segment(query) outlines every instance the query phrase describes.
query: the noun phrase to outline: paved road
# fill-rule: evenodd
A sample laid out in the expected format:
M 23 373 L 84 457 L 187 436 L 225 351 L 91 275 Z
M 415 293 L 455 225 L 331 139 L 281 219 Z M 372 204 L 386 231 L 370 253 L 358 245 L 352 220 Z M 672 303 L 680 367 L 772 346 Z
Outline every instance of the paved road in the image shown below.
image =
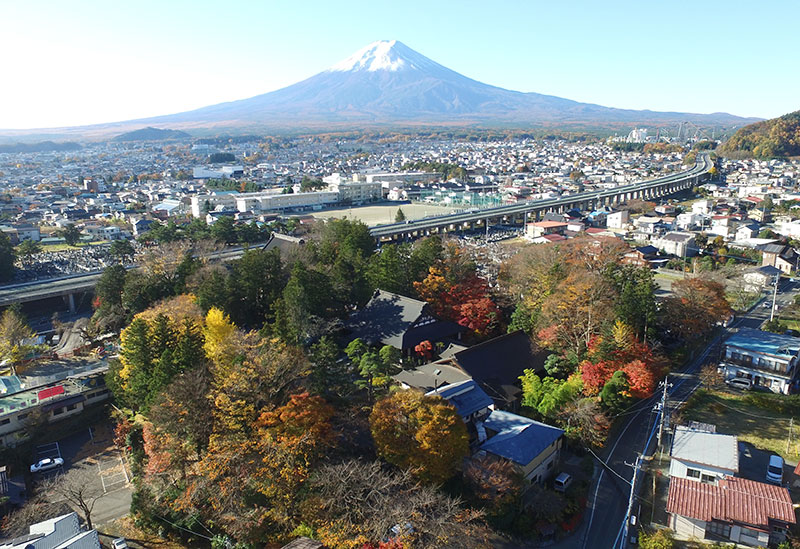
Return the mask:
M 623 420 L 612 434 L 601 457 L 608 464 L 608 468 L 600 466 L 599 473 L 591 487 L 587 515 L 579 533 L 557 547 L 587 549 L 621 547 L 622 529 L 627 508 L 633 469 L 629 464 L 633 464 L 638 453 L 650 454 L 655 446 L 655 423 L 658 415 L 655 410 L 658 399 L 657 395 L 638 403 L 623 416 Z M 711 360 L 716 361 L 721 348 L 720 343 L 739 327 L 758 328 L 769 316 L 769 308 L 763 308 L 760 302 L 751 312 L 739 317 L 704 349 L 683 371 L 670 374 L 669 407 L 672 411 L 690 396 L 700 383 L 697 374 L 701 366 Z M 785 305 L 792 301 L 800 283 L 793 284 L 785 280 L 781 285 L 777 303 Z M 645 444 L 649 442 L 646 451 Z

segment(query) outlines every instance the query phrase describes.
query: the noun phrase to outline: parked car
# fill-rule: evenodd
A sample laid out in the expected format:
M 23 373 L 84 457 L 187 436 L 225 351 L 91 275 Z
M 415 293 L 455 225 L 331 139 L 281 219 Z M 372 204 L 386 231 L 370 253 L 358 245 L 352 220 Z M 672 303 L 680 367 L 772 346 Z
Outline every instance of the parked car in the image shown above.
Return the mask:
M 571 483 L 573 478 L 569 474 L 562 472 L 556 478 L 554 482 L 554 490 L 561 492 L 565 492 Z
M 782 484 L 783 478 L 783 474 L 784 462 L 783 458 L 777 455 L 771 455 L 769 461 L 766 474 L 766 480 L 771 483 L 778 484 Z
M 129 549 L 129 547 L 127 543 L 125 538 L 121 537 L 122 538 L 117 538 L 112 541 L 112 548 L 115 549 Z
M 49 471 L 63 466 L 63 459 L 59 457 L 57 458 L 45 458 L 30 466 L 30 472 L 34 474 Z
M 731 387 L 737 389 L 744 390 L 748 390 L 752 389 L 752 381 L 749 379 L 741 377 L 734 377 L 726 380 L 726 383 Z

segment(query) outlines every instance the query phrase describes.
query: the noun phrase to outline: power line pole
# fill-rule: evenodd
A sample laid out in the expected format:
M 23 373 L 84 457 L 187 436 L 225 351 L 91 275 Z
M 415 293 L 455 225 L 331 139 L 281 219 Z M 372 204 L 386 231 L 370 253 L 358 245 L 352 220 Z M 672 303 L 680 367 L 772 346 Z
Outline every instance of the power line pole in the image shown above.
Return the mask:
M 779 275 L 775 277 L 774 288 L 770 317 L 770 321 L 773 321 L 774 317 L 776 302 L 777 290 L 780 277 L 779 276 Z
M 668 394 L 668 389 L 673 386 L 668 381 L 668 374 L 660 384 L 663 388 L 661 403 L 658 406 L 661 416 L 659 420 L 659 429 L 657 435 L 658 446 L 661 450 L 661 458 L 663 458 L 663 453 L 662 438 L 664 430 L 669 427 L 668 422 L 667 404 Z
M 629 538 L 629 529 L 631 521 L 631 517 L 635 496 L 636 484 L 639 471 L 641 466 L 642 456 L 638 455 L 635 462 L 632 466 L 634 468 L 628 505 L 623 533 L 623 537 L 621 541 L 620 548 L 623 549 L 627 546 L 627 542 Z
M 789 453 L 792 436 L 793 424 L 793 418 L 794 417 L 790 418 L 789 431 L 789 435 L 787 441 L 786 451 L 787 455 Z

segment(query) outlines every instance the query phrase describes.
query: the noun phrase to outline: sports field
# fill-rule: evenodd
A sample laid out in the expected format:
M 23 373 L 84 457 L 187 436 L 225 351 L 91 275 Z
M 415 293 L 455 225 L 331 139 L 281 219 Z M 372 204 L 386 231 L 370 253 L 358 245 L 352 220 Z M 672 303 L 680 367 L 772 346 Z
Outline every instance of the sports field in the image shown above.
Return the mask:
M 403 203 L 401 204 L 385 204 L 332 209 L 311 213 L 314 217 L 319 219 L 342 218 L 357 219 L 369 226 L 373 226 L 381 224 L 394 223 L 398 208 L 402 210 L 408 220 L 415 220 L 430 216 L 447 214 L 456 210 L 450 207 L 418 203 Z

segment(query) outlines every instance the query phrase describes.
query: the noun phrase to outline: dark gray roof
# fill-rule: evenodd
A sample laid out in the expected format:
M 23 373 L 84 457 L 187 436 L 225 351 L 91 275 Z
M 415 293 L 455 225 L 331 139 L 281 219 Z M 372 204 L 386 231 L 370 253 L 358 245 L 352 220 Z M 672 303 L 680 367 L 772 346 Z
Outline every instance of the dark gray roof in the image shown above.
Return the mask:
M 427 392 L 438 386 L 444 386 L 450 384 L 462 382 L 471 379 L 468 375 L 456 367 L 439 361 L 425 364 L 409 370 L 404 370 L 393 376 L 393 379 L 410 387 L 423 390 Z M 438 370 L 439 374 L 434 373 Z
M 645 256 L 650 255 L 657 255 L 658 251 L 659 250 L 655 247 L 650 245 L 648 245 L 644 246 L 636 247 L 635 250 L 639 252 Z
M 422 341 L 427 340 L 432 342 L 441 341 L 446 338 L 457 334 L 464 329 L 455 323 L 437 320 L 418 326 L 414 325 L 424 316 L 429 315 L 426 301 L 425 302 L 378 289 L 366 306 L 352 316 L 348 325 L 353 338 L 360 338 L 368 343 L 389 345 L 401 350 L 411 349 Z
M 453 360 L 458 366 L 475 380 L 494 399 L 500 403 L 506 403 L 515 400 L 521 392 L 519 378 L 525 369 L 532 369 L 540 373 L 544 371 L 544 361 L 551 352 L 536 350 L 527 334 L 521 331 L 516 331 L 492 339 L 454 354 Z
M 775 267 L 767 265 L 768 266 L 764 266 L 760 267 L 755 271 L 765 275 L 772 276 L 779 276 L 782 272 L 781 270 Z
M 670 232 L 665 235 L 661 239 L 671 241 L 678 242 L 685 242 L 694 239 L 695 235 L 691 233 Z
M 270 239 L 264 246 L 264 251 L 269 251 L 277 248 L 282 256 L 285 256 L 301 247 L 305 242 L 305 240 L 300 238 L 273 232 L 270 237 Z
M 762 252 L 779 254 L 783 252 L 785 245 L 779 244 L 766 244 L 758 247 Z

